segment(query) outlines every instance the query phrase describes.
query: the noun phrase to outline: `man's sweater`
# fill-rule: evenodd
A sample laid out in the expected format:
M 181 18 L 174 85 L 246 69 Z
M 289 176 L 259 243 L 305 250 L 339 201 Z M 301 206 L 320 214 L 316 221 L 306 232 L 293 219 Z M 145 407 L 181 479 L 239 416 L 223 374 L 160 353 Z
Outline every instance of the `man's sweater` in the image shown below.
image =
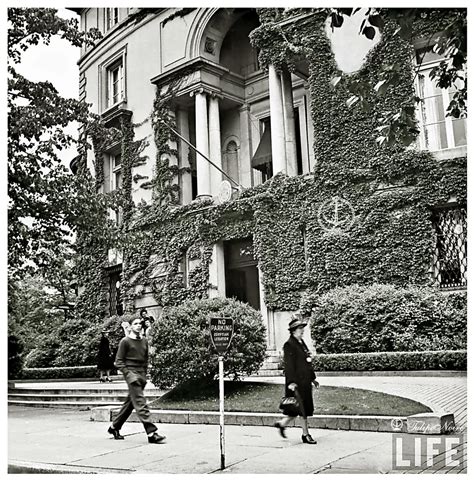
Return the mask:
M 115 366 L 125 374 L 128 368 L 143 370 L 147 371 L 148 359 L 148 343 L 145 337 L 139 340 L 128 337 L 124 337 L 120 342 L 115 362 Z

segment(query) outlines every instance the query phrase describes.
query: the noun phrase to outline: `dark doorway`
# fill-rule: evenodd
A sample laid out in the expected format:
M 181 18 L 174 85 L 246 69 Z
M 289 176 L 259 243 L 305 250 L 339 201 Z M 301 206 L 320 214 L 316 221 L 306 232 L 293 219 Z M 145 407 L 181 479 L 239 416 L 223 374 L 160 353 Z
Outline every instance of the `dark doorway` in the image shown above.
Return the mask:
M 253 243 L 251 238 L 228 241 L 224 242 L 225 268 L 226 290 L 226 297 L 233 298 L 247 303 L 257 310 L 260 310 L 259 276 L 257 266 L 257 261 L 253 254 Z

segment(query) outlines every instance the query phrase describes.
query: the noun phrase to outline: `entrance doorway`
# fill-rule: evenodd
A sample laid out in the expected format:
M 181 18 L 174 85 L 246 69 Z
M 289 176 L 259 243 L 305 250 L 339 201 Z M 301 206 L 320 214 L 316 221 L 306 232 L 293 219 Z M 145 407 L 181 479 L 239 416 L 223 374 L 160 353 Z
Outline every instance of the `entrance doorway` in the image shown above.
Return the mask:
M 260 311 L 259 275 L 257 265 L 257 261 L 254 257 L 253 252 L 253 242 L 251 238 L 246 238 L 224 242 L 225 270 L 226 294 L 226 298 L 233 298 L 247 303 L 255 309 Z

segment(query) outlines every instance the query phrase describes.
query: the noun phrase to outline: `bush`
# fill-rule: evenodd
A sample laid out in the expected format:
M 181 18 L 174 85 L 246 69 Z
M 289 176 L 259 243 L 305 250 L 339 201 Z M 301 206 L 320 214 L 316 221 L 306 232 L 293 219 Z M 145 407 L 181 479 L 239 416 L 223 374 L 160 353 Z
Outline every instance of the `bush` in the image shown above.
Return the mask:
M 59 345 L 59 341 L 57 337 L 52 337 L 45 335 L 37 338 L 37 346 L 28 353 L 25 358 L 25 367 L 30 368 L 42 368 L 51 366 L 56 359 L 56 355 Z
M 316 355 L 313 360 L 313 364 L 316 371 L 374 371 L 393 370 L 397 371 L 412 370 L 466 370 L 467 366 L 467 350 L 460 350 L 458 351 L 434 351 L 412 352 L 387 352 L 365 353 L 339 354 L 324 354 Z
M 301 308 L 304 313 L 311 313 L 311 333 L 318 351 L 322 353 L 346 353 L 433 350 L 456 350 L 465 349 L 467 344 L 467 314 L 465 293 L 444 293 L 428 287 L 414 287 L 403 288 L 390 285 L 373 284 L 369 287 L 354 285 L 343 288 L 336 288 L 324 294 L 308 296 L 303 300 Z
M 39 368 L 25 368 L 23 371 L 22 378 L 27 379 L 59 379 L 82 378 L 93 378 L 97 376 L 97 366 L 77 366 L 75 367 L 61 367 Z
M 234 336 L 224 362 L 224 374 L 237 379 L 243 375 L 250 375 L 258 370 L 265 359 L 266 343 L 265 329 L 260 313 L 248 305 L 232 299 L 216 298 L 212 299 L 188 301 L 179 306 L 165 309 L 160 319 L 151 330 L 151 377 L 154 384 L 162 388 L 168 388 L 185 381 L 212 380 L 218 372 L 217 354 L 211 349 L 209 333 L 207 326 L 208 317 L 212 315 L 233 317 L 240 325 Z
M 20 378 L 23 365 L 23 361 L 21 356 L 24 346 L 22 340 L 17 336 L 11 333 L 8 337 L 8 378 L 11 379 Z
M 102 330 L 108 330 L 111 349 L 113 356 L 116 353 L 120 339 L 124 337 L 124 333 L 121 323 L 136 318 L 138 314 L 126 314 L 122 316 L 107 317 L 103 321 L 92 324 L 82 319 L 71 319 L 64 323 L 56 330 L 44 335 L 38 339 L 37 346 L 26 355 L 25 364 L 27 368 L 41 368 L 53 366 L 58 367 L 72 367 L 96 364 L 99 344 Z

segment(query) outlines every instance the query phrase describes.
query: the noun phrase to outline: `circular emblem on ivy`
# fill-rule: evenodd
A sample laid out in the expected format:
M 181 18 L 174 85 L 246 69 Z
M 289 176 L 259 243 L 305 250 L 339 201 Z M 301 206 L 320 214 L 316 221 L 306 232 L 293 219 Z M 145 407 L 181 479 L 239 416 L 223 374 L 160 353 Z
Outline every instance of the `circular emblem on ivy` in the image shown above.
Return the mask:
M 350 203 L 346 200 L 337 196 L 322 203 L 318 210 L 318 222 L 321 228 L 327 232 L 334 233 L 343 233 L 351 228 L 355 220 L 355 214 L 354 209 Z
M 218 198 L 221 203 L 225 202 L 231 199 L 232 193 L 232 187 L 231 183 L 227 180 L 223 180 L 220 185 L 218 194 Z

